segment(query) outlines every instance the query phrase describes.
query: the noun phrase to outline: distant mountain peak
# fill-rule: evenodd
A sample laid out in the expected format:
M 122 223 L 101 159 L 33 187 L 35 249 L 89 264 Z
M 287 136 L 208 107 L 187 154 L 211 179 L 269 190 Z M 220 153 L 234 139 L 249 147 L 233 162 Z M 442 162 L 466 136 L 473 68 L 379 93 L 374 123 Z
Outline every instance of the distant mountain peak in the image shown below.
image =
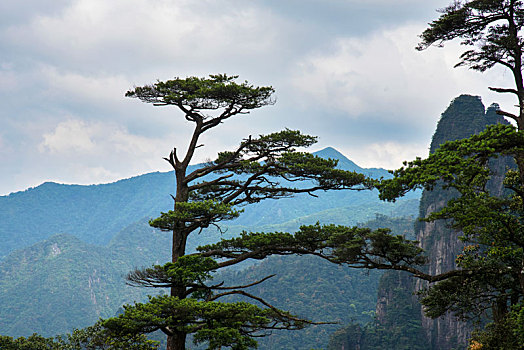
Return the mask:
M 334 148 L 332 147 L 328 147 L 313 153 L 316 155 L 324 157 L 324 156 L 328 156 L 332 158 L 341 159 L 348 159 L 343 154 Z
M 316 152 L 314 153 L 329 153 L 336 154 L 342 157 L 346 157 L 343 154 L 334 148 L 330 146 Z
M 315 155 L 325 159 L 331 158 L 332 159 L 337 159 L 339 162 L 338 167 L 342 169 L 347 170 L 359 172 L 363 171 L 364 169 L 360 167 L 352 161 L 350 160 L 339 151 L 332 147 L 327 147 L 319 151 L 312 153 Z

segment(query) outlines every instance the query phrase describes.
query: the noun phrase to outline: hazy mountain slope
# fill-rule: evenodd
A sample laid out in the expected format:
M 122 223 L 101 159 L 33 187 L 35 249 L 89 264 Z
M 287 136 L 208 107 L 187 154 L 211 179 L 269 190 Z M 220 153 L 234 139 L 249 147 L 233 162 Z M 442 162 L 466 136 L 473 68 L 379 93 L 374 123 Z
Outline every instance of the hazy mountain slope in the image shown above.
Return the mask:
M 111 317 L 126 302 L 144 299 L 146 291 L 126 286 L 124 277 L 127 272 L 137 265 L 149 265 L 158 260 L 165 260 L 169 255 L 168 236 L 153 230 L 145 223 L 139 223 L 131 226 L 121 233 L 118 240 L 106 247 L 87 244 L 72 235 L 60 234 L 26 248 L 11 253 L 0 265 L 0 334 L 15 336 L 26 336 L 36 332 L 49 336 L 69 331 L 74 327 L 82 327 L 93 324 L 100 317 Z
M 157 293 L 158 290 L 132 288 L 125 285 L 124 275 L 133 268 L 169 261 L 170 234 L 156 231 L 147 225 L 147 218 L 156 216 L 160 210 L 167 210 L 171 205 L 170 190 L 173 181 L 171 173 L 154 173 L 105 185 L 89 186 L 72 186 L 47 183 L 34 189 L 0 198 L 0 206 L 7 221 L 0 223 L 0 239 L 9 236 L 7 232 L 13 232 L 12 239 L 16 246 L 16 237 L 24 237 L 22 243 L 25 247 L 13 252 L 0 263 L 0 334 L 16 336 L 37 332 L 50 336 L 94 323 L 98 318 L 114 315 L 122 304 L 145 299 L 147 294 Z M 319 319 L 339 320 L 344 323 L 353 319 L 365 319 L 374 306 L 378 277 L 309 259 L 309 258 L 270 259 L 261 265 L 252 265 L 242 272 L 228 271 L 222 278 L 245 280 L 273 271 L 278 273 L 279 277 L 265 284 L 259 292 L 277 303 L 281 308 L 293 310 L 304 316 Z M 246 208 L 246 212 L 237 220 L 227 223 L 225 234 L 210 228 L 189 238 L 188 249 L 238 234 L 241 230 L 293 230 L 306 223 L 327 222 L 352 225 L 375 217 L 376 213 L 399 216 L 415 216 L 418 206 L 418 194 L 393 204 L 380 202 L 374 192 L 340 191 L 320 194 L 319 199 L 306 195 L 274 201 L 268 201 Z M 331 328 L 315 329 L 302 331 L 300 337 L 283 335 L 271 338 L 271 344 L 288 344 L 302 337 L 315 347 L 322 347 Z M 333 149 L 319 151 L 320 156 L 341 158 L 341 168 L 366 172 Z M 389 176 L 384 169 L 371 169 L 369 174 L 376 177 Z M 29 216 L 32 211 L 38 211 L 38 215 Z
M 168 261 L 170 251 L 170 235 L 151 229 L 144 221 L 132 225 L 121 231 L 107 247 L 87 244 L 70 235 L 60 234 L 27 248 L 11 253 L 0 265 L 0 334 L 14 336 L 26 336 L 36 332 L 49 336 L 70 331 L 73 327 L 82 327 L 92 324 L 100 317 L 108 317 L 114 315 L 123 303 L 145 300 L 146 295 L 162 292 L 155 289 L 143 289 L 126 286 L 124 275 L 136 266 L 147 266 Z M 334 320 L 343 324 L 355 320 L 363 322 L 370 320 L 370 313 L 374 310 L 379 273 L 344 268 L 312 257 L 275 257 L 241 271 L 231 269 L 216 277 L 215 281 L 226 280 L 233 284 L 241 284 L 276 272 L 276 277 L 250 290 L 280 307 L 291 310 L 302 316 L 317 320 Z M 271 348 L 268 344 L 290 344 L 302 338 L 312 346 L 319 347 L 326 343 L 330 333 L 340 326 L 320 326 L 302 331 L 295 335 L 278 332 L 269 340 L 264 343 Z M 200 236 L 196 236 L 194 241 L 200 241 Z
M 217 277 L 217 281 L 229 280 L 231 284 L 243 284 L 253 282 L 271 274 L 277 275 L 258 286 L 250 288 L 249 292 L 262 298 L 277 307 L 290 311 L 298 316 L 320 322 L 336 322 L 340 324 L 311 326 L 299 331 L 275 331 L 268 337 L 259 340 L 261 350 L 284 349 L 321 349 L 327 345 L 330 335 L 342 325 L 352 321 L 363 323 L 372 321 L 376 302 L 377 287 L 382 271 L 371 271 L 356 270 L 333 264 L 316 257 L 306 256 L 294 256 L 290 257 L 272 257 L 260 264 L 238 272 L 227 273 Z M 244 299 L 249 302 L 254 301 Z
M 69 233 L 88 243 L 99 244 L 106 244 L 121 229 L 143 217 L 156 215 L 161 209 L 165 211 L 172 204 L 169 194 L 173 192 L 173 180 L 170 173 L 152 173 L 108 184 L 87 186 L 59 184 L 48 182 L 34 188 L 0 197 L 0 239 L 3 243 L 0 247 L 0 258 L 11 251 L 30 245 L 57 233 Z
M 170 194 L 174 193 L 174 181 L 172 173 L 160 173 L 156 172 L 123 180 L 108 184 L 87 186 L 58 184 L 48 182 L 34 188 L 0 197 L 0 242 L 0 260 L 11 251 L 25 247 L 59 233 L 72 234 L 87 243 L 98 244 L 107 244 L 115 234 L 131 223 L 145 217 L 156 217 L 160 212 L 169 210 L 173 204 Z M 268 223 L 282 223 L 319 212 L 348 205 L 358 205 L 363 202 L 380 203 L 375 192 L 365 191 L 333 191 L 319 194 L 319 199 L 305 194 L 276 201 L 270 200 L 246 207 L 242 216 L 227 224 L 253 227 Z M 388 175 L 387 171 L 380 169 L 362 169 L 331 147 L 316 153 L 321 156 L 340 159 L 340 168 L 354 170 L 378 177 Z M 409 198 L 419 199 L 419 193 Z
M 326 349 L 331 335 L 344 324 L 355 322 L 362 325 L 374 319 L 379 281 L 383 271 L 351 269 L 343 266 L 334 265 L 316 257 L 291 256 L 291 257 L 273 257 L 260 264 L 244 271 L 227 273 L 219 277 L 231 281 L 232 284 L 241 284 L 256 280 L 273 273 L 277 275 L 263 284 L 250 288 L 250 292 L 261 297 L 278 307 L 289 310 L 298 315 L 316 321 L 338 322 L 339 324 L 312 326 L 300 331 L 274 332 L 271 336 L 261 339 L 259 348 L 263 350 L 282 349 Z M 374 229 L 387 227 L 392 229 L 393 233 L 413 236 L 413 218 L 391 218 L 377 214 L 374 219 L 360 225 Z

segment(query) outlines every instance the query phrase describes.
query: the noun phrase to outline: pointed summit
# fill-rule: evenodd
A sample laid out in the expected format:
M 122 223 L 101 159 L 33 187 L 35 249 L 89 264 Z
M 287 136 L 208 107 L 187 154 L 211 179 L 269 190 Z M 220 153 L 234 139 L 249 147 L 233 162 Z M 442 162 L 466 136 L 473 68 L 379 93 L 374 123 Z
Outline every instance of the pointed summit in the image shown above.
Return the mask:
M 328 147 L 313 153 L 315 155 L 325 159 L 329 158 L 338 160 L 337 168 L 344 170 L 357 172 L 373 178 L 377 178 L 377 179 L 382 177 L 387 178 L 392 177 L 387 170 L 380 168 L 363 168 L 359 166 L 355 163 L 349 159 L 337 150 L 331 147 Z
M 331 158 L 332 159 L 336 159 L 339 161 L 337 167 L 344 170 L 354 171 L 358 172 L 362 172 L 364 169 L 360 167 L 352 161 L 350 160 L 337 150 L 332 147 L 328 147 L 313 153 L 315 155 L 325 159 Z

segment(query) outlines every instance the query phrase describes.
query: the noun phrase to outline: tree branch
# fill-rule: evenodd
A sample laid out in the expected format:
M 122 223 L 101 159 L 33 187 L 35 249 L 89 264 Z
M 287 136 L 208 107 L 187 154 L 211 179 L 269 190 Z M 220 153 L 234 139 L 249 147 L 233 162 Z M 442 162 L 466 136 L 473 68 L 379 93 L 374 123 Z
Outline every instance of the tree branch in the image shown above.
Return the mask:
M 512 119 L 516 121 L 520 120 L 519 119 L 519 117 L 511 113 L 503 111 L 504 110 L 498 110 L 495 112 L 499 115 L 507 117 Z
M 241 290 L 235 290 L 218 294 L 210 298 L 208 301 L 213 301 L 224 296 L 237 294 L 245 296 L 257 301 L 269 308 L 275 312 L 280 316 L 287 319 L 297 322 L 301 322 L 306 323 L 312 325 L 338 324 L 338 322 L 315 322 L 307 320 L 294 317 L 288 314 L 283 313 L 277 308 L 267 302 L 263 299 Z
M 518 96 L 519 96 L 519 92 L 515 89 L 507 88 L 502 88 L 488 87 L 489 90 L 500 93 L 512 93 Z

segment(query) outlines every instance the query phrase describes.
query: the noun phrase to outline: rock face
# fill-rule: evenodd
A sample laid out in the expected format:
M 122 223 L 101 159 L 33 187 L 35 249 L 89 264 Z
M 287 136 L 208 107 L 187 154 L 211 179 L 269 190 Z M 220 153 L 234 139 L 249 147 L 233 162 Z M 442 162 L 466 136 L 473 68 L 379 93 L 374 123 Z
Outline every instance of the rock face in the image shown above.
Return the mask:
M 432 153 L 444 142 L 468 137 L 484 130 L 487 125 L 498 123 L 506 123 L 502 117 L 496 114 L 497 105 L 492 105 L 486 111 L 479 97 L 465 95 L 461 95 L 453 101 L 442 115 L 432 140 L 430 151 Z M 424 249 L 429 253 L 430 262 L 428 268 L 429 274 L 438 274 L 456 268 L 455 261 L 456 256 L 462 251 L 463 245 L 457 238 L 459 233 L 449 227 L 445 221 L 430 222 L 418 222 L 415 227 L 416 238 Z M 459 322 L 453 315 L 449 314 L 434 320 L 422 316 L 422 325 L 428 340 L 433 349 L 449 349 L 464 346 L 472 330 L 470 324 Z M 442 208 L 456 193 L 451 190 L 444 190 L 436 187 L 433 191 L 424 191 L 420 203 L 420 217 L 427 217 L 430 213 Z M 490 190 L 499 195 L 502 190 L 502 181 L 506 166 L 511 165 L 508 159 L 498 159 L 492 163 L 491 167 L 495 174 L 490 185 Z M 427 284 L 419 280 L 414 284 L 417 291 L 424 288 Z
M 440 350 L 465 349 L 472 328 L 470 324 L 458 321 L 453 315 L 449 314 L 437 319 L 430 319 L 424 316 L 420 303 L 414 293 L 428 285 L 406 273 L 395 271 L 387 271 L 380 279 L 376 309 L 376 324 L 365 326 L 363 330 L 358 324 L 352 324 L 338 331 L 333 335 L 328 350 L 355 349 L 368 350 L 381 349 Z M 505 123 L 504 119 L 496 114 L 497 105 L 493 105 L 486 110 L 479 97 L 463 95 L 456 98 L 442 115 L 432 140 L 430 152 L 434 153 L 440 145 L 447 141 L 466 138 L 482 131 L 490 124 Z M 458 238 L 460 233 L 450 228 L 447 222 L 441 221 L 428 223 L 417 221 L 414 228 L 415 238 L 428 254 L 430 262 L 426 268 L 430 274 L 439 274 L 456 268 L 455 257 L 462 252 L 463 245 Z M 419 205 L 419 217 L 425 217 L 446 205 L 457 193 L 453 191 L 435 187 L 433 191 L 424 191 Z M 488 186 L 489 191 L 495 195 L 500 195 L 503 189 L 502 182 L 507 167 L 514 167 L 513 162 L 507 158 L 499 158 L 489 163 L 493 174 Z M 404 235 L 412 240 L 413 235 Z

